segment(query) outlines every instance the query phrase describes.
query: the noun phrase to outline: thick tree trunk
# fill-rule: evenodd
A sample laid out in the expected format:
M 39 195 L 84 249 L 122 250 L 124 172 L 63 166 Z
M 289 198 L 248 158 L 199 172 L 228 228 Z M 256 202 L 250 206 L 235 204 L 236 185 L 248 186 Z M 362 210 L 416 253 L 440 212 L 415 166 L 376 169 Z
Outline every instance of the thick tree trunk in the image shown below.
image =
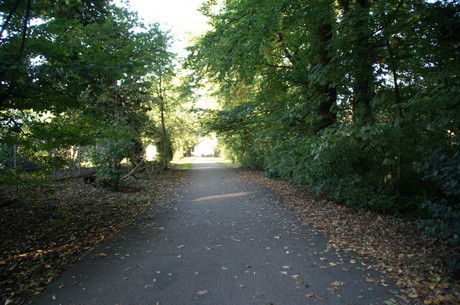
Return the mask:
M 355 26 L 356 39 L 353 44 L 352 54 L 353 60 L 353 75 L 354 79 L 353 88 L 353 99 L 352 103 L 355 116 L 354 119 L 362 120 L 365 123 L 371 123 L 373 119 L 371 104 L 374 94 L 374 69 L 373 67 L 374 61 L 375 46 L 371 43 L 372 35 L 368 22 L 370 5 L 368 0 L 357 0 L 355 9 L 353 14 L 356 21 Z
M 316 82 L 314 86 L 316 94 L 320 101 L 316 111 L 319 118 L 318 122 L 314 128 L 315 132 L 321 131 L 321 130 L 330 126 L 336 122 L 336 111 L 332 108 L 336 102 L 337 95 L 337 91 L 335 87 L 329 79 L 328 83 L 324 84 Z M 313 44 L 317 46 L 318 48 L 317 52 L 313 59 L 313 62 L 316 67 L 323 68 L 330 64 L 331 60 L 331 56 L 329 47 L 332 40 L 332 25 L 329 23 L 323 23 L 318 26 L 312 40 Z
M 162 134 L 162 141 L 161 139 L 162 145 L 161 153 L 162 157 L 162 166 L 163 170 L 167 170 L 169 161 L 168 154 L 168 140 L 164 114 L 165 110 L 165 103 L 163 93 L 163 80 L 161 70 L 159 76 L 159 81 L 157 91 L 159 97 L 160 109 L 160 115 Z
M 374 96 L 374 78 L 375 46 L 372 42 L 372 34 L 368 20 L 370 19 L 370 4 L 369 0 L 357 0 L 352 3 L 350 0 L 339 0 L 340 5 L 345 19 L 349 20 L 353 27 L 351 30 L 352 34 L 351 44 L 351 65 L 350 70 L 353 81 L 352 87 L 353 97 L 351 103 L 353 110 L 353 120 L 365 123 L 372 123 L 373 117 L 371 106 L 371 102 Z

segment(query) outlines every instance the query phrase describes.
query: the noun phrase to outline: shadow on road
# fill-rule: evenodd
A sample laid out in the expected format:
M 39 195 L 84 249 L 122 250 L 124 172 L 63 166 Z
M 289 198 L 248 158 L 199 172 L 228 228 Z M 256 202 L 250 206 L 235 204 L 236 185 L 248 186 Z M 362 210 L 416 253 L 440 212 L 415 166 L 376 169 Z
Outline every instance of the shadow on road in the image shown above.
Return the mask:
M 195 305 L 264 305 L 268 304 L 281 305 L 313 304 L 324 305 L 375 304 L 396 304 L 378 274 L 355 264 L 356 257 L 350 257 L 351 253 L 339 253 L 330 249 L 327 239 L 319 235 L 317 230 L 301 222 L 297 216 L 282 205 L 282 198 L 244 178 L 239 171 L 233 171 L 222 165 L 226 160 L 218 158 L 185 158 L 179 161 L 192 166 L 185 180 L 163 202 L 154 206 L 156 218 L 143 221 L 101 246 L 48 286 L 46 293 L 29 299 L 29 304 L 44 305 L 71 304 L 176 305 L 180 304 Z

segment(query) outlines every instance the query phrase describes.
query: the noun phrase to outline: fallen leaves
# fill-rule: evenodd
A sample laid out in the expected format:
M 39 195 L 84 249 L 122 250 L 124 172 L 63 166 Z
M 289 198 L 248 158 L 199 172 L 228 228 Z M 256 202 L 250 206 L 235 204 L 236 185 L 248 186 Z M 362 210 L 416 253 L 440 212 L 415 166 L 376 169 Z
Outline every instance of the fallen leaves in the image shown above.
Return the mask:
M 177 185 L 183 175 L 181 171 L 166 171 L 152 179 L 137 179 L 121 192 L 114 193 L 85 184 L 79 179 L 69 179 L 55 182 L 45 185 L 28 186 L 24 190 L 9 189 L 5 186 L 0 186 L 0 192 L 7 192 L 16 196 L 14 203 L 0 208 L 0 280 L 0 304 L 22 304 L 29 296 L 42 293 L 45 285 L 49 283 L 63 271 L 80 259 L 82 255 L 90 251 L 97 245 L 137 219 L 152 220 L 156 216 L 151 212 L 152 203 L 165 195 L 167 190 Z M 106 252 L 95 253 L 95 258 L 108 257 Z
M 292 275 L 291 277 L 294 279 L 296 283 L 300 285 L 304 284 L 304 282 L 300 275 Z
M 203 295 L 209 294 L 208 293 L 208 291 L 206 290 L 201 290 L 197 292 L 197 294 L 202 296 Z
M 318 298 L 318 296 L 314 293 L 309 293 L 305 295 L 307 296 L 305 297 L 310 298 Z
M 424 304 L 431 305 L 429 304 L 434 304 L 436 305 L 444 303 L 447 300 L 443 297 L 438 297 L 433 300 L 426 300 L 425 299 Z
M 378 270 L 382 275 L 381 279 L 372 279 L 373 282 L 388 286 L 385 278 L 392 280 L 399 288 L 399 297 L 408 304 L 460 304 L 460 280 L 452 278 L 442 264 L 440 253 L 447 252 L 448 245 L 439 241 L 426 238 L 418 231 L 416 222 L 411 220 L 382 215 L 360 209 L 347 207 L 313 195 L 285 181 L 268 179 L 260 172 L 244 171 L 243 175 L 249 180 L 269 188 L 278 196 L 282 196 L 284 204 L 297 211 L 302 219 L 315 227 L 316 231 L 329 237 L 329 248 L 347 252 L 356 252 L 363 258 L 359 260 L 355 258 L 349 259 L 349 263 L 362 270 Z M 335 262 L 327 262 L 327 258 L 321 258 L 325 265 L 320 268 L 334 267 L 339 264 Z M 330 289 L 335 291 L 341 285 L 331 285 Z M 274 202 L 279 202 L 275 197 Z
M 341 281 L 335 281 L 330 284 L 330 285 L 331 286 L 326 289 L 331 292 L 336 292 L 340 290 L 343 285 L 344 287 L 345 282 Z

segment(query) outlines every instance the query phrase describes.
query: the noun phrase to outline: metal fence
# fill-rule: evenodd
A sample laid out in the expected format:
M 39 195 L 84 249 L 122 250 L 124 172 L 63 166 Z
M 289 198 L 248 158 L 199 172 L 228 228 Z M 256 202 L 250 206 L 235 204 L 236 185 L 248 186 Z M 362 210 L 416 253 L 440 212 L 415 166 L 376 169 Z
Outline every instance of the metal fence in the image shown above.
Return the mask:
M 58 179 L 81 176 L 94 171 L 94 167 L 90 164 L 90 152 L 93 147 L 82 147 L 73 146 L 63 149 L 54 149 L 48 152 L 49 158 L 51 160 L 60 160 L 60 166 L 58 167 L 51 166 L 51 173 L 48 178 L 54 179 Z M 24 155 L 21 152 L 20 146 L 16 145 L 0 145 L 0 172 L 7 173 L 20 171 L 26 173 L 31 173 L 50 168 L 43 165 L 43 164 Z

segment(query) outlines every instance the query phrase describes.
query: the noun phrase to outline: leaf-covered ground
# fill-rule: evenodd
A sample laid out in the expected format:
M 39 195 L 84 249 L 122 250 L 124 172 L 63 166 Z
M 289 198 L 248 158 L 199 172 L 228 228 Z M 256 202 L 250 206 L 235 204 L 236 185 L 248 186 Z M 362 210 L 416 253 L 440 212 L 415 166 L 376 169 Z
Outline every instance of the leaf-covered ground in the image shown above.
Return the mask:
M 0 191 L 9 198 L 0 208 L 0 290 L 1 304 L 21 304 L 31 295 L 41 293 L 46 285 L 97 245 L 138 219 L 155 217 L 152 211 L 152 204 L 178 183 L 183 175 L 183 170 L 170 170 L 148 177 L 132 180 L 118 192 L 114 192 L 102 189 L 94 185 L 85 184 L 81 178 L 69 179 L 42 185 L 14 188 L 0 187 Z
M 175 170 L 166 172 L 148 179 L 133 180 L 119 192 L 110 192 L 85 183 L 80 179 L 69 179 L 45 185 L 16 189 L 0 189 L 9 192 L 9 198 L 16 199 L 0 207 L 0 288 L 1 304 L 21 304 L 29 295 L 43 292 L 44 286 L 73 264 L 102 241 L 112 236 L 137 219 L 155 217 L 151 208 L 153 203 L 180 180 L 184 172 Z M 448 250 L 448 245 L 423 237 L 417 229 L 415 221 L 406 220 L 343 206 L 312 195 L 286 182 L 267 179 L 259 172 L 244 172 L 247 178 L 271 189 L 283 198 L 286 205 L 299 211 L 303 219 L 323 231 L 329 238 L 331 247 L 343 251 L 359 252 L 365 259 L 351 262 L 358 268 L 373 269 L 387 275 L 401 290 L 401 297 L 409 304 L 460 304 L 459 281 L 452 278 L 442 265 L 441 253 Z
M 443 266 L 441 253 L 449 251 L 449 245 L 436 240 L 426 238 L 417 229 L 416 221 L 402 219 L 344 206 L 319 197 L 313 196 L 305 191 L 285 181 L 273 180 L 264 177 L 263 173 L 247 171 L 245 175 L 248 179 L 270 188 L 284 199 L 284 203 L 290 208 L 297 210 L 300 214 L 303 220 L 320 229 L 329 239 L 330 247 L 342 251 L 353 251 L 361 254 L 364 260 L 351 262 L 359 268 L 363 268 L 377 270 L 384 274 L 398 286 L 401 292 L 400 297 L 408 304 L 460 304 L 460 281 L 453 278 Z

